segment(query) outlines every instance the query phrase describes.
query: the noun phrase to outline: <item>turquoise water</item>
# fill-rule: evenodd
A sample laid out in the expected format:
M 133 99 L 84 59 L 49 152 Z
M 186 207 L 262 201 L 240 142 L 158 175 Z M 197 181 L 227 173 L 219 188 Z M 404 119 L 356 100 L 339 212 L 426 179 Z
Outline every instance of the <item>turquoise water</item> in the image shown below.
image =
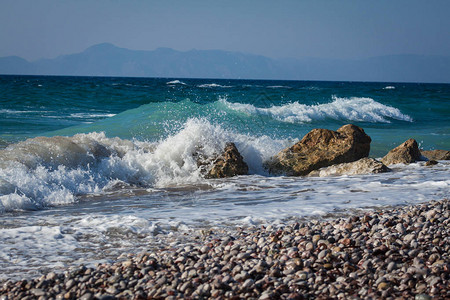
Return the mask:
M 450 162 L 444 161 L 433 167 L 425 167 L 424 162 L 392 166 L 392 173 L 327 177 L 289 177 L 268 175 L 263 165 L 266 160 L 300 139 L 313 128 L 337 129 L 344 124 L 352 123 L 362 127 L 372 138 L 370 156 L 379 157 L 409 138 L 415 138 L 423 149 L 450 149 L 450 85 L 430 84 L 288 81 L 217 80 L 15 76 L 0 76 L 0 269 L 0 279 L 34 276 L 49 270 L 60 270 L 65 267 L 114 259 L 123 253 L 143 251 L 154 245 L 175 243 L 202 228 L 257 225 L 265 223 L 282 224 L 288 220 L 351 213 L 355 210 L 410 204 L 450 197 Z M 204 179 L 197 164 L 196 154 L 212 157 L 223 150 L 226 142 L 234 142 L 249 167 L 249 175 L 223 179 Z
M 239 133 L 257 136 L 266 135 L 272 138 L 300 138 L 313 128 L 323 128 L 336 129 L 344 124 L 351 123 L 363 127 L 372 138 L 372 156 L 379 156 L 409 137 L 416 139 L 424 149 L 450 148 L 450 84 L 430 84 L 280 81 L 224 80 L 182 80 L 178 82 L 168 79 L 54 77 L 34 77 L 0 76 L 0 138 L 3 144 L 35 136 L 70 135 L 83 132 L 104 131 L 108 137 L 133 138 L 144 140 L 158 140 L 178 131 L 189 118 L 203 118 Z M 243 107 L 235 104 L 248 105 Z

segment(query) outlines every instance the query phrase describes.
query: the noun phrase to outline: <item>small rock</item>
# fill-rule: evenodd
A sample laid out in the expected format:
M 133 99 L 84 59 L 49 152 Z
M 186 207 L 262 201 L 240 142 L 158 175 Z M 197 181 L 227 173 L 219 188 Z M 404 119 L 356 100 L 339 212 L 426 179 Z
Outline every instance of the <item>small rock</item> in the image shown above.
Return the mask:
M 56 273 L 52 272 L 51 272 L 47 274 L 46 277 L 47 280 L 53 280 L 57 277 Z
M 323 259 L 328 255 L 329 251 L 330 250 L 324 249 L 326 250 L 322 250 L 318 255 L 318 259 Z
M 122 267 L 126 268 L 130 268 L 128 267 L 132 266 L 133 262 L 130 260 L 126 261 L 125 261 L 122 263 Z
M 378 290 L 384 290 L 388 288 L 389 287 L 389 283 L 383 281 L 382 283 L 381 281 L 378 285 Z
M 65 285 L 66 290 L 70 290 L 75 284 L 76 283 L 74 279 L 71 279 L 67 281 Z
M 426 162 L 425 165 L 426 166 L 431 166 L 436 165 L 439 163 L 435 160 L 430 160 Z
M 45 291 L 44 290 L 35 288 L 36 289 L 31 289 L 31 291 L 30 291 L 34 296 L 38 297 L 43 296 L 45 295 Z
M 432 300 L 432 297 L 426 294 L 419 294 L 417 295 L 416 295 L 414 299 L 417 300 Z
M 421 154 L 418 148 L 417 142 L 413 139 L 409 139 L 402 144 L 392 150 L 384 157 L 380 160 L 386 165 L 398 164 L 400 163 L 407 164 L 412 163 L 421 159 Z
M 227 143 L 225 147 L 224 151 L 221 156 L 214 161 L 212 167 L 208 173 L 206 177 L 209 178 L 219 178 L 230 177 L 238 175 L 244 175 L 248 174 L 248 165 L 244 162 L 243 158 L 237 149 L 234 143 Z
M 428 151 L 421 151 L 421 154 L 425 157 L 431 161 L 432 160 L 450 160 L 450 151 L 444 150 L 430 150 Z
M 94 297 L 92 293 L 87 292 L 81 296 L 80 300 L 92 300 Z

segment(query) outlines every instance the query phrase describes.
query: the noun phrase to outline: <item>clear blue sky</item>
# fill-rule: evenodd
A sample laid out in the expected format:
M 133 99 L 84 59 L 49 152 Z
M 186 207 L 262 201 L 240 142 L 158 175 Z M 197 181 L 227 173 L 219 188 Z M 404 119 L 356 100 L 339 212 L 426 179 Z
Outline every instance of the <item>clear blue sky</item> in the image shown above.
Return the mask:
M 259 54 L 274 58 L 291 57 L 296 58 L 309 57 L 332 58 L 359 58 L 395 54 L 450 55 L 450 0 L 431 0 L 427 1 L 381 0 L 374 1 L 354 0 L 325 1 L 317 0 L 274 1 L 218 0 L 198 1 L 95 0 L 0 0 L 0 56 L 18 55 L 29 60 L 44 58 L 53 58 L 59 55 L 80 52 L 92 45 L 104 42 L 112 43 L 120 47 L 138 50 L 152 50 L 159 47 L 169 47 L 177 50 L 204 49 L 217 49 Z

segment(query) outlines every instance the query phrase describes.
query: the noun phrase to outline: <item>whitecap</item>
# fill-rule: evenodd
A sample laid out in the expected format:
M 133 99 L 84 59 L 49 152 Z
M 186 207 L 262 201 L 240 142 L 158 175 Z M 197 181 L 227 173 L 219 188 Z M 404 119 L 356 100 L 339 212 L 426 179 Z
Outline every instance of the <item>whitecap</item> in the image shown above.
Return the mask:
M 332 119 L 342 121 L 352 121 L 378 123 L 390 123 L 390 119 L 412 122 L 413 120 L 410 116 L 403 114 L 399 109 L 379 103 L 371 98 L 359 97 L 343 98 L 332 96 L 333 101 L 329 103 L 313 105 L 307 105 L 296 102 L 287 104 L 280 106 L 274 106 L 267 108 L 260 108 L 250 104 L 232 103 L 223 99 L 219 100 L 231 109 L 253 115 L 259 114 L 266 115 L 283 122 L 296 123 L 308 123 L 321 120 Z
M 24 110 L 20 110 L 4 109 L 0 109 L 0 113 L 3 114 L 19 114 L 36 113 L 46 113 L 50 111 L 36 111 L 30 110 L 28 111 Z
M 284 86 L 277 85 L 273 86 L 268 86 L 265 88 L 278 89 L 282 88 L 286 89 L 290 89 L 292 88 L 288 86 Z
M 219 85 L 221 84 L 212 83 L 210 84 L 204 84 L 198 85 L 198 87 L 203 88 L 230 88 L 233 86 Z
M 76 118 L 103 118 L 112 117 L 116 115 L 117 114 L 105 113 L 74 113 L 69 115 L 71 116 L 69 117 Z
M 174 81 L 170 81 L 165 84 L 170 85 L 178 85 L 176 84 L 181 85 L 187 85 L 187 84 L 179 80 L 172 80 Z

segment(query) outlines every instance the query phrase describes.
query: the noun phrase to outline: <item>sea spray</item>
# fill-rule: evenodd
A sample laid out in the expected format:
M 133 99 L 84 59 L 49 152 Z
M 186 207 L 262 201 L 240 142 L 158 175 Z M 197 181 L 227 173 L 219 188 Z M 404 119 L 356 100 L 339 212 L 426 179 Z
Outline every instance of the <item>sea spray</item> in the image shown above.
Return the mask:
M 107 138 L 104 133 L 78 134 L 72 137 L 39 137 L 11 145 L 0 151 L 1 164 L 0 169 L 0 202 L 3 211 L 22 209 L 39 209 L 45 207 L 76 202 L 77 196 L 105 191 L 112 186 L 122 183 L 129 186 L 146 187 L 164 187 L 205 182 L 197 162 L 197 156 L 215 157 L 223 151 L 226 142 L 235 142 L 248 165 L 252 174 L 265 174 L 263 162 L 289 144 L 289 140 L 275 140 L 265 136 L 257 136 L 243 135 L 223 128 L 204 119 L 193 118 L 188 120 L 179 132 L 157 142 L 132 141 L 115 138 Z

